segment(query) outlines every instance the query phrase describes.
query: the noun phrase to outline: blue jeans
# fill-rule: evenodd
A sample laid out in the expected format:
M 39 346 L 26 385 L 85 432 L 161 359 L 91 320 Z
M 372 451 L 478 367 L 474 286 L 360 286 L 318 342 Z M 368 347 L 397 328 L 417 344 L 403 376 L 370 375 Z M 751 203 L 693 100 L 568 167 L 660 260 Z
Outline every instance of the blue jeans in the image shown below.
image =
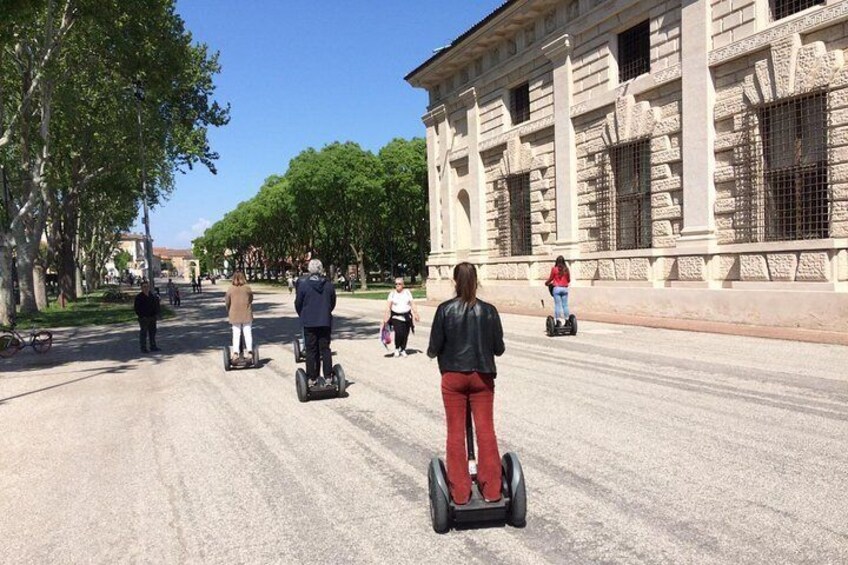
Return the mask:
M 554 305 L 554 312 L 555 318 L 567 319 L 569 315 L 568 301 L 569 289 L 568 287 L 554 287 L 553 291 Z

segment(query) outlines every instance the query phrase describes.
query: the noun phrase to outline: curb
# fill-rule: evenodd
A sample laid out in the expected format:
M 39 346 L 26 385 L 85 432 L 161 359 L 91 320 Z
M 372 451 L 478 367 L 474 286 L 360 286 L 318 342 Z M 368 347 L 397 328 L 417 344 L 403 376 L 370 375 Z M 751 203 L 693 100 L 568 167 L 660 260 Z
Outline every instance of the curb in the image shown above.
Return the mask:
M 613 324 L 705 333 L 742 336 L 848 346 L 848 333 L 797 328 L 748 325 L 698 320 L 636 316 L 612 313 L 594 312 L 580 312 L 579 319 L 583 320 Z M 498 311 L 505 313 L 541 317 L 548 316 L 549 312 L 536 309 L 497 305 Z M 428 300 L 424 305 L 436 307 L 441 302 Z

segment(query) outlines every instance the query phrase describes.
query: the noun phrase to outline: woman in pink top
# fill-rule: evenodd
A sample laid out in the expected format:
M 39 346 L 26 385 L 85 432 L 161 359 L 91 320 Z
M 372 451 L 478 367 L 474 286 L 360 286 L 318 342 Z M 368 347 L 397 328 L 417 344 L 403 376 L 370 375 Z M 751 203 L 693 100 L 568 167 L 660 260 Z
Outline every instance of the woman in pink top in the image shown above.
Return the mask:
M 554 300 L 554 315 L 557 327 L 563 325 L 569 317 L 568 299 L 570 280 L 570 272 L 563 256 L 558 256 L 547 280 L 545 284 L 552 287 L 552 293 Z

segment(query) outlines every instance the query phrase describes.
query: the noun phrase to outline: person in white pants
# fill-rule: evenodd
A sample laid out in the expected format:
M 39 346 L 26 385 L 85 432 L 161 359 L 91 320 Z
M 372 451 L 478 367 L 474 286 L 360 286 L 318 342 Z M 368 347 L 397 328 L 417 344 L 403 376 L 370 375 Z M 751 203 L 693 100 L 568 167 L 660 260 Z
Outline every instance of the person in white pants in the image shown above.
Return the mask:
M 246 278 L 243 272 L 237 271 L 233 276 L 231 285 L 227 290 L 225 298 L 229 321 L 232 326 L 232 354 L 233 360 L 237 360 L 238 356 L 241 332 L 243 332 L 245 341 L 246 353 L 253 351 L 252 325 L 253 317 L 252 309 L 253 295 L 252 290 L 246 282 Z
M 244 334 L 245 345 L 246 351 L 253 351 L 252 324 L 232 324 L 232 350 L 235 355 L 238 355 L 241 334 Z

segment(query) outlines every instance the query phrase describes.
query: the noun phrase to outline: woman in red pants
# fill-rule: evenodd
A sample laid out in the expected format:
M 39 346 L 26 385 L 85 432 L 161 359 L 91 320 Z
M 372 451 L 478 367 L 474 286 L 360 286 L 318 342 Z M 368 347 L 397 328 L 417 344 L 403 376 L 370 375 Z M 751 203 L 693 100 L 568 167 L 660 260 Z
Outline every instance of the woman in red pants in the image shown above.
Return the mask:
M 455 298 L 439 305 L 433 322 L 428 350 L 428 357 L 437 357 L 442 379 L 441 386 L 447 425 L 447 480 L 452 499 L 459 505 L 467 503 L 471 496 L 472 483 L 468 468 L 465 431 L 467 406 L 470 404 L 477 436 L 478 452 L 478 482 L 485 500 L 492 502 L 501 499 L 501 466 L 493 420 L 493 407 L 496 370 L 494 357 L 504 354 L 503 329 L 495 306 L 477 299 L 477 271 L 472 264 L 465 262 L 457 265 L 454 270 Z

